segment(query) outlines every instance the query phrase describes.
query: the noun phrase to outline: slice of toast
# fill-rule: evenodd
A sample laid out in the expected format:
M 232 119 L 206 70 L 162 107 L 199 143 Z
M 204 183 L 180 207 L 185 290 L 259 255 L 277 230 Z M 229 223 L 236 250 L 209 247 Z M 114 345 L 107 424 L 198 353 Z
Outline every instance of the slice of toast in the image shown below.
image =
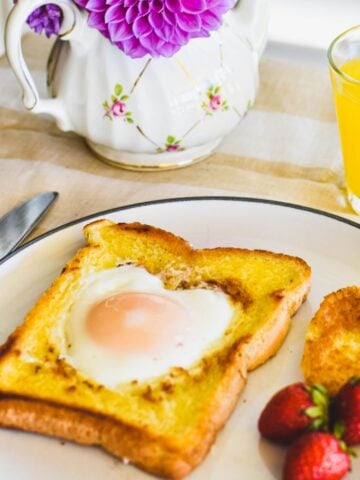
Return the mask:
M 360 375 L 360 286 L 352 286 L 341 289 L 326 296 L 309 325 L 306 336 L 302 364 L 302 370 L 307 383 L 320 383 L 326 386 L 331 394 L 336 394 L 343 384 L 347 382 L 351 377 Z
M 287 333 L 291 317 L 298 309 L 309 291 L 311 272 L 309 266 L 299 258 L 264 251 L 223 248 L 195 250 L 184 240 L 168 232 L 142 224 L 116 224 L 107 220 L 100 220 L 85 226 L 84 231 L 88 245 L 80 250 L 28 314 L 24 322 L 9 338 L 0 350 L 0 425 L 60 437 L 83 444 L 98 445 L 118 457 L 125 458 L 146 471 L 168 478 L 182 478 L 201 462 L 233 409 L 246 380 L 247 372 L 260 365 L 276 353 Z M 189 289 L 205 285 L 209 288 L 219 288 L 226 293 L 234 308 L 234 313 L 225 334 L 188 369 L 174 367 L 166 375 L 144 382 L 123 384 L 114 389 L 107 388 L 84 376 L 61 357 L 59 343 L 63 324 L 75 302 L 82 282 L 87 275 L 129 262 L 144 268 L 152 274 L 160 277 L 167 289 Z

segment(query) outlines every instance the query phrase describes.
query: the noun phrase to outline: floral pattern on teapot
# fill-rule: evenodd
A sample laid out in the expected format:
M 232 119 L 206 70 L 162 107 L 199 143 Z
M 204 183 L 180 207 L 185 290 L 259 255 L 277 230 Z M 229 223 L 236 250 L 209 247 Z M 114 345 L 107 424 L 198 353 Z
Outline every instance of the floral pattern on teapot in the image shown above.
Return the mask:
M 130 123 L 134 123 L 131 112 L 127 110 L 127 101 L 130 95 L 124 94 L 124 90 L 122 85 L 118 83 L 114 88 L 114 92 L 111 96 L 111 103 L 107 100 L 104 101 L 103 104 L 105 111 L 104 117 L 109 119 L 111 121 L 115 118 L 121 117 L 124 122 Z
M 211 116 L 217 112 L 228 112 L 231 108 L 227 101 L 222 97 L 220 85 L 210 85 L 205 91 L 206 100 L 202 101 L 201 108 L 205 112 L 203 118 L 197 121 L 193 125 L 189 126 L 185 134 L 179 139 L 171 135 L 168 135 L 164 146 L 156 146 L 155 151 L 158 153 L 186 151 L 180 144 L 188 134 L 209 116 Z M 116 84 L 110 101 L 106 100 L 102 103 L 105 111 L 104 117 L 111 121 L 121 118 L 125 123 L 134 124 L 141 135 L 155 145 L 157 143 L 148 137 L 140 126 L 135 124 L 131 111 L 128 110 L 128 102 L 132 93 L 142 78 L 139 76 L 134 83 L 130 94 L 124 93 L 124 86 L 120 83 Z M 231 107 L 241 117 L 236 108 Z M 248 106 L 252 103 L 249 99 Z M 200 94 L 201 97 L 205 96 Z
M 157 153 L 171 152 L 174 152 L 185 151 L 185 148 L 181 146 L 181 139 L 177 139 L 173 136 L 169 135 L 166 140 L 165 146 L 164 148 L 160 147 L 159 146 L 156 150 Z
M 229 110 L 229 106 L 227 100 L 222 99 L 221 91 L 221 87 L 218 85 L 215 86 L 211 85 L 206 92 L 206 100 L 202 102 L 202 108 L 206 113 L 207 116 L 212 116 L 215 112 L 220 110 L 224 112 Z

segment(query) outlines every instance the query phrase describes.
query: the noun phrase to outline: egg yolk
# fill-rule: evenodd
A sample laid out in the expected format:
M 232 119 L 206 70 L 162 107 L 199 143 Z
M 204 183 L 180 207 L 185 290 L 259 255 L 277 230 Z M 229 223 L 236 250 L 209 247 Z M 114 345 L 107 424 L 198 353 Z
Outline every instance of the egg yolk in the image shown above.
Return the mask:
M 181 346 L 184 336 L 190 327 L 191 319 L 188 311 L 183 305 L 172 299 L 158 294 L 146 293 L 128 292 L 114 295 L 103 300 L 92 307 L 88 313 L 86 320 L 86 328 L 93 341 L 107 349 L 131 352 L 142 351 L 177 347 Z

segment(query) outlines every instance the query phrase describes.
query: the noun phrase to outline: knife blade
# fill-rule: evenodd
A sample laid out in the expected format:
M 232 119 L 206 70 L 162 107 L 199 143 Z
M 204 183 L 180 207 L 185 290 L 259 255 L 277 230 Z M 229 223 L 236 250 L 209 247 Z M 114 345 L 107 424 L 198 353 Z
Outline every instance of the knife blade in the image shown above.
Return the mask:
M 26 201 L 9 212 L 0 219 L 0 260 L 14 250 L 35 227 L 46 212 L 58 196 L 58 192 L 46 192 L 37 195 Z

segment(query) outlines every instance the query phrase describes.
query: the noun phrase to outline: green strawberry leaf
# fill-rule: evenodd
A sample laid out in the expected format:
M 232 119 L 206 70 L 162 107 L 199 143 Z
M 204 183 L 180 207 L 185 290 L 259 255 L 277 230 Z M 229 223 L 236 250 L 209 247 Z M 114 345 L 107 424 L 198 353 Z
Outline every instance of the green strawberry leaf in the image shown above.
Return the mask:
M 321 418 L 317 418 L 311 423 L 310 428 L 310 430 L 318 430 L 323 429 L 324 425 L 324 423 L 322 419 Z
M 316 389 L 315 388 L 312 392 L 312 398 L 315 404 L 319 406 L 326 407 L 328 403 L 328 402 L 324 394 L 318 390 Z
M 321 384 L 318 383 L 313 385 L 313 388 L 317 390 L 325 395 L 328 395 L 328 391 L 327 391 L 326 387 Z
M 347 453 L 350 457 L 356 458 L 357 457 L 357 453 L 352 449 L 346 445 L 346 444 L 343 440 L 339 440 L 339 445 L 341 449 L 342 450 Z
M 317 406 L 311 406 L 313 407 L 308 407 L 304 412 L 308 417 L 313 418 L 317 418 L 321 416 L 322 410 Z
M 326 389 L 323 385 L 317 384 L 309 386 L 305 386 L 305 388 L 314 404 L 314 405 L 307 408 L 304 412 L 308 417 L 312 419 L 310 427 L 311 430 L 319 430 L 328 431 L 329 413 L 329 397 Z
M 336 438 L 341 439 L 345 431 L 345 426 L 344 422 L 340 421 L 338 423 L 337 421 L 333 427 L 333 433 Z

